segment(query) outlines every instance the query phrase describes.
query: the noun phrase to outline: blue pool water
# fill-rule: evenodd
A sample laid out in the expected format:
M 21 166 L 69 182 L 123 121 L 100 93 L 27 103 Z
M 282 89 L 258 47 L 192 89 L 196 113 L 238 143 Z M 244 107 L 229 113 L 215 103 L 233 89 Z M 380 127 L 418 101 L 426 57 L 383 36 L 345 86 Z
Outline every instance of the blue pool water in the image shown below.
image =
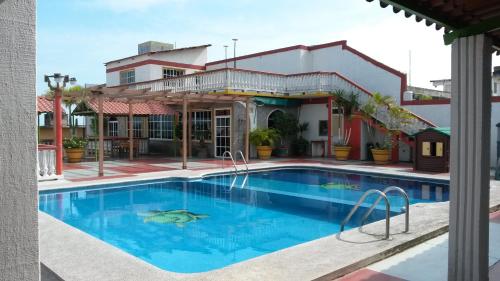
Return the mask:
M 426 182 L 369 175 L 353 174 L 330 170 L 296 169 L 281 169 L 250 173 L 247 179 L 230 175 L 211 176 L 192 181 L 173 180 L 159 180 L 137 183 L 106 185 L 69 191 L 40 192 L 39 210 L 160 268 L 175 272 L 191 273 L 211 270 L 302 243 L 337 233 L 341 222 L 364 191 L 373 188 L 382 189 L 393 184 L 406 190 L 412 203 L 448 201 L 448 185 L 444 182 Z M 397 215 L 404 203 L 398 196 L 390 196 L 392 215 Z M 353 218 L 347 229 L 358 226 L 363 212 L 363 207 Z M 383 207 L 374 211 L 369 220 L 374 221 L 384 218 Z

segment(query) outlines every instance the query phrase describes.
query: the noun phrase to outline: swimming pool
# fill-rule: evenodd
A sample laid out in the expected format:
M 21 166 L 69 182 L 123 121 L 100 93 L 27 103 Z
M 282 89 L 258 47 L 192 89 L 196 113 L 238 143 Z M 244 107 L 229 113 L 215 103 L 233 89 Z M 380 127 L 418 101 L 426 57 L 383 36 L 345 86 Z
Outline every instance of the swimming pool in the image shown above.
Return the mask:
M 411 203 L 448 201 L 448 186 L 446 182 L 427 182 L 416 180 L 384 177 L 366 174 L 354 174 L 331 170 L 299 169 L 278 169 L 253 172 L 247 176 L 217 175 L 191 181 L 176 179 L 105 185 L 70 190 L 40 192 L 39 206 L 41 211 L 162 269 L 175 272 L 190 273 L 208 271 L 309 241 L 337 233 L 341 222 L 364 191 L 371 188 L 381 189 L 390 185 L 400 186 L 408 192 Z M 402 198 L 390 195 L 392 215 L 398 214 L 403 203 Z M 385 218 L 383 208 L 375 210 L 369 218 L 370 222 Z M 363 212 L 363 208 L 353 218 L 347 229 L 358 226 L 359 220 Z

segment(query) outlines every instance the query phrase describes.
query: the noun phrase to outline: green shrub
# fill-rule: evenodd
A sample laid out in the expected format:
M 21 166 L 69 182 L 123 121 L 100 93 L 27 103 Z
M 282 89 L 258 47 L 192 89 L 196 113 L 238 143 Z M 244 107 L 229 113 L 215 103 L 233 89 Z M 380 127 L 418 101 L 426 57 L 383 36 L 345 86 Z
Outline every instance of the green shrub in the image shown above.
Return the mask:
M 87 143 L 88 142 L 84 139 L 79 137 L 73 137 L 71 138 L 67 138 L 63 140 L 63 147 L 66 149 L 73 149 L 84 148 Z

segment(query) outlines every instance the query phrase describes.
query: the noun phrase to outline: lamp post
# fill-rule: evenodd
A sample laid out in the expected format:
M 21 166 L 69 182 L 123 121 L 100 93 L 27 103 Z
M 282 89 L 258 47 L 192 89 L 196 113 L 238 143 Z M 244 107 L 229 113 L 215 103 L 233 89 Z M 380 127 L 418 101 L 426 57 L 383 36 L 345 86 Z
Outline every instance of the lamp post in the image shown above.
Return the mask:
M 229 57 L 227 57 L 228 45 L 224 45 L 225 51 L 225 68 L 228 68 L 227 58 Z
M 237 69 L 236 68 L 236 42 L 239 40 L 235 38 L 231 40 L 233 40 L 233 59 L 234 61 L 233 68 Z
M 73 86 L 76 82 L 76 78 L 71 78 L 67 75 L 63 76 L 59 73 L 56 73 L 52 75 L 45 75 L 44 80 L 47 83 L 50 90 L 54 91 L 54 117 L 53 115 L 54 123 L 55 144 L 56 148 L 56 175 L 62 175 L 63 169 L 63 158 L 62 135 L 62 91 L 65 87 L 68 82 Z

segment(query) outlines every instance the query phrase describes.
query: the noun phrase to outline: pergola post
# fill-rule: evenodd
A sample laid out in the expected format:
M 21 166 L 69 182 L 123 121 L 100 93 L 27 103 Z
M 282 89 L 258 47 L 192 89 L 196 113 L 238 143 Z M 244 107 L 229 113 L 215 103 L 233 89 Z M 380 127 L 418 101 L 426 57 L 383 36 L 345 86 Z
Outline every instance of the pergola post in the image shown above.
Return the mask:
M 482 34 L 458 39 L 452 44 L 452 85 L 451 108 L 451 140 L 450 183 L 450 210 L 448 270 L 448 280 L 464 281 L 469 280 L 488 280 L 488 253 L 489 223 L 488 219 L 489 207 L 490 137 L 491 107 L 491 66 L 492 44 L 489 38 Z
M 245 135 L 245 157 L 247 161 L 248 163 L 250 158 L 249 155 L 249 151 L 250 145 L 249 141 L 250 125 L 250 98 L 247 98 L 246 101 L 246 116 Z
M 103 102 L 103 97 L 99 95 L 98 100 L 98 134 L 99 132 L 98 139 L 98 143 L 99 147 L 98 158 L 99 163 L 98 168 L 98 176 L 100 177 L 104 176 L 104 129 Z
M 134 157 L 134 150 L 133 131 L 133 104 L 129 101 L 128 107 L 129 107 L 128 126 L 129 147 L 129 160 L 132 161 Z
M 182 142 L 182 162 L 182 169 L 187 169 L 187 139 L 188 119 L 188 111 L 187 113 L 188 102 L 186 98 L 184 98 L 183 101 L 183 109 L 182 124 L 183 128 L 182 135 L 183 133 Z

